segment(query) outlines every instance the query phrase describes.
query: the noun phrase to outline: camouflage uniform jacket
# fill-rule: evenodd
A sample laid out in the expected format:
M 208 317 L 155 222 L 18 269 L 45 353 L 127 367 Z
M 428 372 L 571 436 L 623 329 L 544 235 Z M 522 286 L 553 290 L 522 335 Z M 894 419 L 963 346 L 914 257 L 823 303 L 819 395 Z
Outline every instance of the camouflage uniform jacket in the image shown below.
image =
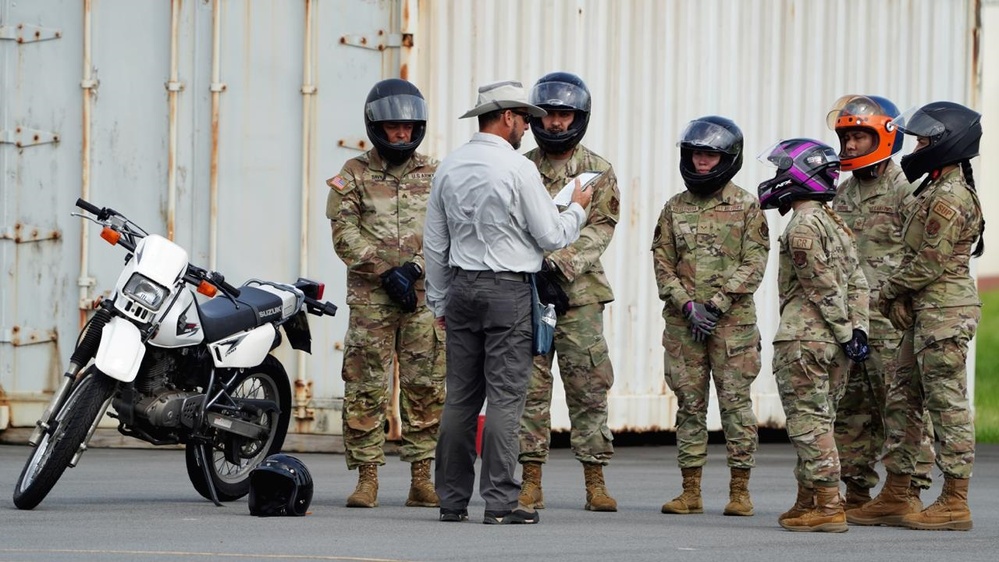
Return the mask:
M 439 161 L 415 152 L 402 166 L 387 168 L 388 164 L 373 149 L 347 161 L 338 175 L 326 181 L 331 188 L 328 196 L 326 213 L 331 222 L 333 244 L 337 255 L 347 265 L 347 304 L 394 304 L 381 285 L 380 275 L 391 268 L 413 261 L 423 270 L 422 242 L 425 212 L 432 179 Z M 417 281 L 416 289 L 422 302 L 424 287 L 422 278 Z
M 569 298 L 571 306 L 609 302 L 614 299 L 612 290 L 603 269 L 600 259 L 610 242 L 619 218 L 620 194 L 615 173 L 609 162 L 580 144 L 574 150 L 564 167 L 557 172 L 541 150 L 536 148 L 524 155 L 537 165 L 546 189 L 554 197 L 571 178 L 588 171 L 605 172 L 591 184 L 593 192 L 586 222 L 577 241 L 567 247 L 550 253 L 546 257 L 556 265 L 561 275 L 559 282 Z
M 807 201 L 796 209 L 780 240 L 780 267 L 778 277 L 778 289 L 780 300 L 780 323 L 773 342 L 796 340 L 841 343 L 849 341 L 855 328 L 869 332 L 869 287 L 860 265 L 857 251 L 851 233 L 838 224 L 833 211 L 820 202 Z
M 904 218 L 902 212 L 911 197 L 913 187 L 906 179 L 900 167 L 890 159 L 885 169 L 877 180 L 861 181 L 854 175 L 841 184 L 832 203 L 833 210 L 842 217 L 855 236 L 855 242 L 861 261 L 861 266 L 871 291 L 871 303 L 876 302 L 877 294 L 888 275 L 900 265 L 904 249 L 902 237 Z M 877 308 L 872 306 L 870 312 L 870 339 L 901 339 L 903 334 L 892 326 L 889 320 L 880 314 Z
M 744 325 L 756 323 L 756 312 L 753 295 L 763 280 L 770 247 L 768 224 L 757 198 L 731 182 L 707 198 L 698 197 L 686 190 L 674 196 L 664 206 L 655 229 L 652 251 L 659 298 L 667 302 L 663 314 L 668 324 L 686 324 L 681 309 L 687 301 L 712 302 L 723 314 L 720 325 Z
M 979 236 L 983 218 L 981 205 L 977 195 L 966 183 L 962 171 L 959 167 L 938 178 L 917 196 L 906 211 L 907 216 L 903 237 L 906 249 L 901 266 L 890 273 L 883 291 L 888 299 L 912 292 L 913 310 L 932 308 L 980 305 L 975 281 L 969 270 L 970 255 Z

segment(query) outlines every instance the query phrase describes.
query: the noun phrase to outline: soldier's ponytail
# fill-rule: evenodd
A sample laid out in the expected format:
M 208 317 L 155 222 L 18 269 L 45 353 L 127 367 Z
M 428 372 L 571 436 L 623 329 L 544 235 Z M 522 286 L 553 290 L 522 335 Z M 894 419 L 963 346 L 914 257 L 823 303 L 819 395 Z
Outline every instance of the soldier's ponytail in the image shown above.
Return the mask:
M 827 205 L 822 205 L 822 207 L 829 217 L 833 219 L 837 223 L 850 239 L 854 239 L 854 235 L 852 231 L 845 223 L 841 217 Z
M 971 190 L 977 192 L 973 176 L 973 172 L 970 160 L 964 160 L 960 162 L 965 182 L 967 183 Z M 981 222 L 978 242 L 972 254 L 973 257 L 979 257 L 983 255 L 984 251 L 984 237 L 985 221 L 984 214 Z

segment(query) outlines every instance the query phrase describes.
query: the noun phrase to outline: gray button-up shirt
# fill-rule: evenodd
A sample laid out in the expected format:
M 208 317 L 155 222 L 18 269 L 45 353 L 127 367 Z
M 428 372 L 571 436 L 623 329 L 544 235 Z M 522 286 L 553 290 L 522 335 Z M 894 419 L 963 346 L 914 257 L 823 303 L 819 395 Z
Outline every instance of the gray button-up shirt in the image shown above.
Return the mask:
M 558 249 L 575 242 L 586 219 L 585 210 L 574 202 L 561 214 L 545 189 L 536 166 L 514 150 L 507 141 L 496 135 L 478 132 L 470 141 L 447 156 L 438 168 L 432 184 L 424 226 L 423 250 L 426 268 L 426 302 L 437 318 L 443 316 L 452 267 L 473 271 L 516 272 L 535 272 L 540 270 L 544 252 Z

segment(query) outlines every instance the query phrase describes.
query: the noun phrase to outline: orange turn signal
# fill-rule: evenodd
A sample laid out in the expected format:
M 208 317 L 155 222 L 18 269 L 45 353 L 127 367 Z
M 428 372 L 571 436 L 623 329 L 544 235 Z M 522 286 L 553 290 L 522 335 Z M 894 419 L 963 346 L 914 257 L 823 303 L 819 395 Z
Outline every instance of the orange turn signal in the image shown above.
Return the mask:
M 204 295 L 208 297 L 214 297 L 217 292 L 217 288 L 209 282 L 202 280 L 197 288 L 197 292 Z
M 112 245 L 116 245 L 121 237 L 120 233 L 114 230 L 109 227 L 105 227 L 102 229 L 101 236 L 102 238 Z

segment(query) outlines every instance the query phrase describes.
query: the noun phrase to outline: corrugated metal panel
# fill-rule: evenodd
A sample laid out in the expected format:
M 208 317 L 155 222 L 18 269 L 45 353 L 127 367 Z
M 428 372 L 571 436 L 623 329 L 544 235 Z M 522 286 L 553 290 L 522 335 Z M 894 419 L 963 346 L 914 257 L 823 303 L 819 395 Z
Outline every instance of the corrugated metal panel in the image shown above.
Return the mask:
M 836 144 L 835 134 L 825 128 L 825 115 L 833 101 L 845 93 L 876 93 L 891 98 L 902 108 L 938 99 L 969 101 L 969 2 L 922 0 L 856 0 L 834 1 L 776 0 L 629 1 L 571 0 L 538 2 L 530 0 L 484 0 L 476 2 L 421 2 L 419 81 L 430 103 L 429 151 L 442 156 L 466 141 L 475 129 L 474 120 L 460 121 L 456 117 L 474 104 L 476 86 L 498 79 L 518 78 L 529 86 L 546 71 L 565 70 L 579 74 L 588 83 L 595 101 L 585 144 L 613 162 L 622 188 L 622 217 L 611 246 L 603 260 L 618 299 L 608 309 L 606 327 L 616 373 L 611 410 L 613 430 L 672 428 L 675 406 L 663 380 L 661 303 L 657 297 L 649 250 L 655 222 L 665 200 L 683 188 L 678 175 L 676 140 L 686 121 L 704 114 L 720 114 L 734 119 L 745 132 L 745 165 L 734 181 L 751 191 L 767 174 L 754 156 L 777 139 L 807 135 Z M 763 370 L 753 386 L 754 401 L 762 424 L 779 425 L 784 420 L 770 366 L 777 317 L 775 251 L 757 298 L 764 343 Z M 556 396 L 553 426 L 569 427 L 561 396 Z M 775 214 L 769 217 L 774 240 L 782 229 L 784 221 Z M 708 417 L 712 429 L 721 427 L 714 399 Z
M 619 299 L 608 310 L 607 323 L 617 375 L 612 406 L 612 428 L 670 428 L 674 409 L 662 379 L 661 304 L 656 297 L 648 249 L 656 216 L 664 201 L 679 189 L 674 142 L 685 121 L 704 113 L 732 116 L 745 130 L 748 160 L 736 181 L 751 189 L 764 175 L 751 156 L 782 135 L 806 135 L 835 140 L 822 123 L 827 106 L 843 92 L 864 91 L 888 95 L 903 107 L 936 99 L 969 100 L 968 50 L 974 0 L 704 1 L 426 0 L 173 1 L 140 6 L 128 0 L 0 2 L 0 26 L 26 24 L 60 32 L 59 39 L 37 42 L 0 39 L 0 131 L 18 124 L 59 134 L 59 142 L 22 148 L 0 143 L 0 232 L 13 232 L 17 224 L 60 236 L 23 243 L 0 236 L 0 402 L 9 398 L 12 425 L 32 425 L 70 352 L 79 325 L 80 276 L 97 284 L 83 292 L 91 299 L 112 285 L 123 256 L 92 233 L 84 240 L 79 221 L 68 214 L 86 184 L 92 201 L 120 209 L 151 231 L 172 232 L 199 265 L 214 264 L 237 283 L 249 277 L 291 280 L 303 272 L 328 283 L 327 297 L 342 305 L 345 269 L 332 252 L 325 213 L 325 183 L 366 139 L 361 110 L 369 86 L 382 77 L 402 75 L 418 83 L 432 107 L 430 131 L 422 150 L 440 157 L 469 138 L 475 123 L 455 119 L 473 103 L 477 84 L 513 76 L 529 84 L 546 71 L 567 70 L 581 74 L 593 90 L 595 106 L 586 143 L 614 163 L 624 192 L 623 219 L 605 261 Z M 297 429 L 320 433 L 339 433 L 341 344 L 349 311 L 344 305 L 338 318 L 313 321 L 314 354 L 303 362 L 282 347 L 278 354 L 293 376 L 304 377 L 313 397 Z M 768 366 L 753 388 L 761 418 L 775 424 L 783 419 Z M 764 339 L 773 336 L 776 306 L 773 265 L 759 299 Z M 55 332 L 56 342 L 13 346 L 13 328 L 40 339 Z M 90 121 L 84 119 L 82 77 L 94 78 Z M 91 61 L 84 69 L 85 22 L 90 21 Z M 567 427 L 564 407 L 556 409 L 555 426 Z M 217 136 L 213 131 L 213 97 L 218 108 Z

